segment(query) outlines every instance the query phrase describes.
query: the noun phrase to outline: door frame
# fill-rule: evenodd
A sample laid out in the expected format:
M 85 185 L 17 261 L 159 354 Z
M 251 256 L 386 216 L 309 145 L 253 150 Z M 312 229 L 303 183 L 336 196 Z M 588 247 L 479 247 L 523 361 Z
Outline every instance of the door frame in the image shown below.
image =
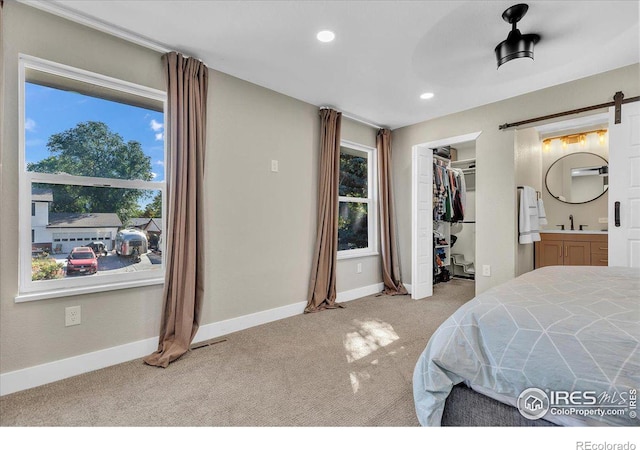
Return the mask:
M 423 295 L 421 287 L 418 284 L 419 277 L 418 262 L 418 248 L 419 238 L 418 233 L 421 228 L 425 229 L 427 233 L 433 234 L 433 223 L 432 216 L 429 217 L 428 222 L 424 227 L 419 223 L 418 204 L 418 157 L 419 151 L 432 148 L 460 144 L 477 140 L 483 131 L 478 131 L 471 133 L 450 137 L 418 144 L 412 147 L 412 189 L 411 212 L 411 279 L 412 285 L 411 293 L 412 299 L 418 299 L 432 296 L 433 276 L 433 255 L 431 254 L 428 273 L 425 284 L 428 283 L 428 287 L 425 287 L 424 291 L 427 295 Z M 433 197 L 429 194 L 428 201 L 431 211 L 433 208 Z M 433 160 L 433 153 L 428 151 L 429 165 L 431 167 Z M 432 252 L 432 246 L 430 246 Z

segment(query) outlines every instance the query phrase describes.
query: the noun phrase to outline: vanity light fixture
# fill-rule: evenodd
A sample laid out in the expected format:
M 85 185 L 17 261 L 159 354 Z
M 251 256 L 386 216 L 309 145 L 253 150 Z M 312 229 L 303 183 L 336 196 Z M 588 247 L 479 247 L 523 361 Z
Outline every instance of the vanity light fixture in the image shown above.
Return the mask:
M 579 142 L 582 147 L 586 146 L 586 134 L 583 134 L 579 135 Z
M 547 138 L 543 140 L 543 147 L 544 151 L 549 151 L 551 147 L 551 141 L 558 139 L 562 142 L 561 143 L 563 149 L 567 149 L 569 144 L 573 144 L 578 143 L 582 146 L 586 146 L 587 141 L 587 137 L 589 134 L 596 133 L 598 136 L 598 141 L 600 145 L 605 145 L 605 138 L 607 130 L 602 129 L 587 132 L 561 136 L 551 137 L 553 138 Z
M 606 130 L 599 130 L 598 132 L 597 130 L 599 144 L 602 145 L 606 144 L 605 143 L 605 140 Z

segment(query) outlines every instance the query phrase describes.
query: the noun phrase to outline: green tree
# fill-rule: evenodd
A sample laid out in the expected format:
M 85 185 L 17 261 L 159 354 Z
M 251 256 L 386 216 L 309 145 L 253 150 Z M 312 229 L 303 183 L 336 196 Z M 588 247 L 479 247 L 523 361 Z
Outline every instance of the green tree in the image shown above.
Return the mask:
M 159 191 L 154 197 L 152 201 L 146 206 L 144 212 L 142 213 L 142 217 L 151 218 L 160 218 L 162 215 L 162 195 Z
M 365 248 L 368 244 L 368 214 L 367 205 L 363 203 L 340 202 L 338 220 L 338 250 Z M 366 158 L 341 152 L 340 157 L 339 195 L 345 197 L 364 198 L 368 197 L 368 170 Z
M 120 135 L 111 131 L 107 125 L 101 122 L 90 121 L 80 123 L 73 128 L 51 136 L 47 144 L 50 156 L 40 161 L 27 164 L 27 170 L 44 173 L 66 173 L 71 175 L 149 181 L 153 178 L 150 157 L 145 155 L 139 142 L 133 141 L 125 142 Z M 53 192 L 52 212 L 88 213 L 93 212 L 116 212 L 123 222 L 140 213 L 138 202 L 149 195 L 148 191 L 133 189 L 125 189 L 64 185 L 47 185 Z

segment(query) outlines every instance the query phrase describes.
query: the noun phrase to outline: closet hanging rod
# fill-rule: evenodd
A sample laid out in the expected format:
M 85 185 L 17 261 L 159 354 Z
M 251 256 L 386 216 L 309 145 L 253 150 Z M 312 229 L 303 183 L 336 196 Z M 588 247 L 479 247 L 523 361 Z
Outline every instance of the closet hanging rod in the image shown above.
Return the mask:
M 633 102 L 640 101 L 640 96 L 632 97 L 627 99 L 623 99 L 624 95 L 622 92 L 617 92 L 614 96 L 614 101 L 609 102 L 576 109 L 553 114 L 534 118 L 512 123 L 506 123 L 499 126 L 499 130 L 503 130 L 531 123 L 533 123 L 565 116 L 599 109 L 608 108 L 614 106 L 616 107 L 615 116 L 615 123 L 620 123 L 620 115 L 621 105 Z

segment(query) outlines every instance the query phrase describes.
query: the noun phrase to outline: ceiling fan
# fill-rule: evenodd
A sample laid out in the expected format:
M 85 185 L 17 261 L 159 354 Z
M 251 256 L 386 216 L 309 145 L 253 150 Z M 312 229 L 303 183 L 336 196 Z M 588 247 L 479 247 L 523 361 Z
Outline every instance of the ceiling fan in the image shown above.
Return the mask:
M 505 63 L 514 59 L 527 57 L 533 59 L 534 53 L 534 45 L 540 41 L 540 35 L 536 34 L 522 34 L 517 28 L 517 22 L 521 20 L 528 11 L 528 4 L 517 4 L 507 9 L 503 12 L 502 17 L 506 22 L 512 24 L 512 29 L 505 40 L 499 43 L 495 48 L 497 63 L 498 68 Z

